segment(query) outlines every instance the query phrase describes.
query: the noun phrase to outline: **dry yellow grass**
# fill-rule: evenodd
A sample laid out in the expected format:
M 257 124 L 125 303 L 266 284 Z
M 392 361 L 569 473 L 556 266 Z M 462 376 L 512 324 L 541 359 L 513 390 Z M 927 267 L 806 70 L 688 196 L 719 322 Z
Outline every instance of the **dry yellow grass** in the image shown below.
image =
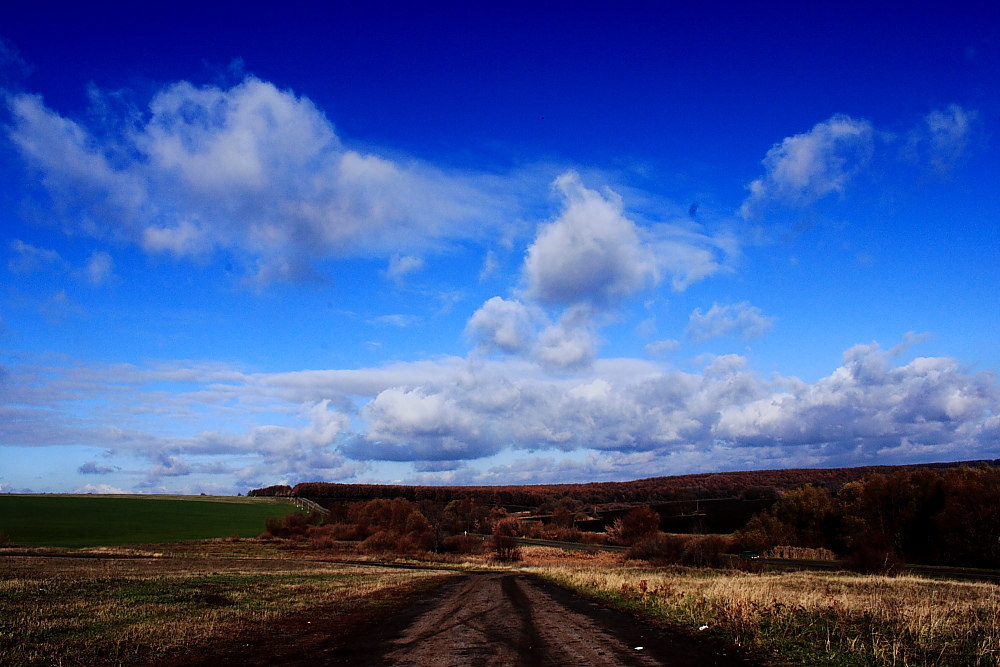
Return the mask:
M 701 628 L 768 655 L 774 664 L 857 665 L 997 665 L 1000 657 L 1000 587 L 989 583 L 944 581 L 908 576 L 890 577 L 831 572 L 780 572 L 750 573 L 732 570 L 655 569 L 620 560 L 615 564 L 605 555 L 595 557 L 594 564 L 541 562 L 527 569 L 562 585 L 608 601 L 653 619 L 698 633 Z
M 833 561 L 837 559 L 836 554 L 828 549 L 822 548 L 809 548 L 790 546 L 777 546 L 762 555 L 766 558 L 776 559 L 778 558 L 785 559 L 808 560 Z

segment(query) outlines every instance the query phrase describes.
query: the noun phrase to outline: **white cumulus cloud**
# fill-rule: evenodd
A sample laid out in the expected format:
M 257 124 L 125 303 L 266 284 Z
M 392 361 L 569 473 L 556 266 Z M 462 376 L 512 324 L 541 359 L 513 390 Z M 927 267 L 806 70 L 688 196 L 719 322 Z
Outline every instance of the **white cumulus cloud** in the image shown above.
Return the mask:
M 500 466 L 479 474 L 461 464 L 513 452 L 553 473 L 655 475 L 726 467 L 759 468 L 993 458 L 1000 433 L 1000 388 L 991 372 L 970 372 L 948 357 L 919 357 L 903 365 L 893 365 L 899 346 L 884 350 L 874 342 L 846 350 L 841 366 L 813 383 L 774 374 L 761 376 L 739 355 L 719 356 L 700 371 L 679 371 L 638 359 L 596 359 L 585 366 L 553 372 L 520 356 L 449 358 L 350 370 L 318 370 L 289 373 L 248 373 L 227 367 L 168 364 L 159 366 L 14 364 L 5 369 L 0 412 L 0 446 L 37 447 L 84 445 L 115 456 L 132 455 L 149 463 L 141 472 L 117 471 L 115 481 L 134 474 L 154 485 L 210 473 L 249 486 L 319 479 L 356 479 L 379 461 L 448 462 L 423 467 L 424 474 L 453 471 L 455 479 L 506 481 L 547 478 L 548 472 Z M 148 416 L 155 412 L 179 427 L 190 425 L 190 434 L 171 434 L 150 426 Z M 197 426 L 232 413 L 238 407 L 239 420 L 224 428 Z M 95 429 L 94 423 L 117 423 L 122 427 Z M 95 462 L 80 472 L 104 472 Z
M 510 300 L 497 296 L 490 299 L 473 314 L 466 326 L 466 332 L 474 339 L 477 348 L 484 351 L 497 351 L 507 354 L 517 354 L 526 353 L 533 345 L 537 337 L 538 322 L 542 315 L 526 306 L 518 300 Z
M 808 206 L 833 193 L 842 193 L 850 180 L 871 158 L 874 151 L 874 131 L 870 122 L 853 118 L 842 113 L 818 124 L 808 132 L 787 137 L 768 151 L 762 163 L 766 174 L 747 185 L 750 194 L 739 208 L 739 215 L 745 218 L 752 218 L 761 214 L 765 208 L 773 204 L 797 207 Z
M 585 187 L 577 173 L 569 171 L 557 178 L 553 185 L 563 198 L 563 211 L 554 221 L 541 226 L 527 253 L 522 270 L 528 297 L 546 306 L 564 306 L 586 304 L 600 308 L 611 307 L 669 276 L 672 288 L 680 292 L 690 285 L 725 269 L 725 258 L 738 252 L 738 243 L 726 235 L 708 236 L 695 227 L 672 223 L 662 223 L 640 226 L 626 215 L 622 198 L 608 188 L 602 193 Z
M 568 172 L 555 180 L 555 186 L 564 197 L 565 207 L 559 218 L 541 228 L 533 244 L 529 247 L 524 265 L 529 295 L 540 302 L 551 305 L 567 305 L 582 302 L 593 302 L 601 305 L 614 302 L 658 281 L 659 275 L 653 254 L 648 245 L 641 242 L 639 228 L 624 215 L 621 199 L 609 192 L 606 196 L 584 187 L 576 173 Z
M 584 366 L 590 363 L 596 355 L 599 341 L 595 332 L 590 311 L 584 307 L 567 308 L 554 324 L 540 308 L 526 305 L 519 301 L 493 297 L 474 313 L 467 324 L 466 333 L 474 340 L 477 352 L 494 352 L 521 356 L 535 361 L 550 369 L 565 369 Z
M 487 178 L 449 174 L 420 162 L 403 163 L 345 148 L 328 119 L 310 100 L 250 76 L 234 87 L 198 86 L 182 81 L 164 87 L 150 100 L 148 113 L 95 121 L 93 129 L 47 108 L 39 95 L 15 94 L 6 99 L 14 122 L 8 133 L 26 161 L 38 171 L 60 214 L 84 233 L 136 244 L 150 252 L 195 258 L 223 249 L 244 258 L 259 280 L 296 279 L 309 274 L 312 261 L 324 257 L 366 254 L 387 255 L 410 249 L 426 249 L 448 241 L 487 233 L 510 215 L 513 200 Z

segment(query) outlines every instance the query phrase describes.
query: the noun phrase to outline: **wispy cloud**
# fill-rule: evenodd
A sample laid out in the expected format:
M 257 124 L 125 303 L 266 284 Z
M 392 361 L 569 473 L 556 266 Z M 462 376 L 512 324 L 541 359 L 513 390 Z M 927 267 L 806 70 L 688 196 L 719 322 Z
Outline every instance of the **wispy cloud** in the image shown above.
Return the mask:
M 60 209 L 82 233 L 134 243 L 151 253 L 167 253 L 193 259 L 221 250 L 236 252 L 260 281 L 300 278 L 309 274 L 316 259 L 349 255 L 389 255 L 489 233 L 514 213 L 517 203 L 494 177 L 448 173 L 418 161 L 402 162 L 345 148 L 329 120 L 310 100 L 250 76 L 233 88 L 198 87 L 183 81 L 166 86 L 152 98 L 147 116 L 105 118 L 98 127 L 87 127 L 46 107 L 39 95 L 20 94 L 7 97 L 13 121 L 9 136 L 26 160 L 41 173 L 41 180 Z
M 773 326 L 776 318 L 765 316 L 760 308 L 746 301 L 734 304 L 715 304 L 704 314 L 699 307 L 691 313 L 686 334 L 697 341 L 726 336 L 739 335 L 746 339 L 752 339 L 765 335 Z
M 654 356 L 678 349 L 680 345 L 679 341 L 671 339 L 666 339 L 664 340 L 656 341 L 648 344 L 645 346 L 645 350 L 649 355 Z
M 91 254 L 86 263 L 83 272 L 87 282 L 94 287 L 99 287 L 104 285 L 114 277 L 114 263 L 110 254 L 105 251 L 96 251 Z
M 390 259 L 389 265 L 386 272 L 386 276 L 398 284 L 402 283 L 408 274 L 421 270 L 424 266 L 424 261 L 422 258 L 410 255 L 393 255 Z
M 371 318 L 368 323 L 384 326 L 391 326 L 403 328 L 415 325 L 421 323 L 421 318 L 415 315 L 399 314 L 388 314 Z
M 909 133 L 908 139 L 901 151 L 902 157 L 911 162 L 928 164 L 938 175 L 947 176 L 966 156 L 978 122 L 978 112 L 964 108 L 956 104 L 950 104 L 946 108 L 933 110 L 924 117 L 920 125 Z
M 500 269 L 500 264 L 494 251 L 490 250 L 486 254 L 478 277 L 480 282 L 482 282 L 493 276 Z
M 6 40 L 0 37 L 0 84 L 6 86 L 16 82 L 19 82 L 31 73 L 32 68 L 21 56 L 17 48 Z
M 83 316 L 85 312 L 83 308 L 69 297 L 65 290 L 59 290 L 52 296 L 39 305 L 39 310 L 50 324 L 59 325 L 69 319 Z
M 838 114 L 818 124 L 808 132 L 787 137 L 768 151 L 763 161 L 766 173 L 746 186 L 750 193 L 739 208 L 739 215 L 747 219 L 759 216 L 767 207 L 773 204 L 796 207 L 808 206 L 833 193 L 842 193 L 850 180 L 871 158 L 874 151 L 874 131 L 870 122 L 853 118 L 843 114 Z
M 132 490 L 126 490 L 107 484 L 86 484 L 74 490 L 73 493 L 80 494 L 93 494 L 120 495 L 134 493 Z
M 66 261 L 57 251 L 32 245 L 15 238 L 8 245 L 11 251 L 7 266 L 9 271 L 16 274 L 27 274 L 45 270 L 60 272 L 67 272 L 76 279 L 86 283 L 93 287 L 101 287 L 114 278 L 114 262 L 108 251 L 100 250 L 92 252 L 83 266 L 79 268 L 72 268 L 70 262 Z
M 12 254 L 8 261 L 8 269 L 14 273 L 30 273 L 46 267 L 64 268 L 65 263 L 59 253 L 53 250 L 39 247 L 26 243 L 16 238 L 8 244 Z
M 115 472 L 117 469 L 111 466 L 103 465 L 99 465 L 94 461 L 90 461 L 79 466 L 77 470 L 80 474 L 97 475 L 103 475 Z

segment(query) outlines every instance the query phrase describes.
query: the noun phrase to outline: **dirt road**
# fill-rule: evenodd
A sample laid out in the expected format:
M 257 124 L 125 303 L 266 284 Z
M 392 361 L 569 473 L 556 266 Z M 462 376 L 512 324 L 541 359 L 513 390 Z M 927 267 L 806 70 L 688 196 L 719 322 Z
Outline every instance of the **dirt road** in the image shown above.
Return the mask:
M 330 651 L 318 664 L 413 667 L 574 666 L 587 665 L 597 667 L 631 665 L 686 667 L 745 667 L 752 664 L 726 649 L 642 624 L 630 616 L 609 609 L 525 574 L 472 574 L 445 585 L 414 603 L 401 613 Z

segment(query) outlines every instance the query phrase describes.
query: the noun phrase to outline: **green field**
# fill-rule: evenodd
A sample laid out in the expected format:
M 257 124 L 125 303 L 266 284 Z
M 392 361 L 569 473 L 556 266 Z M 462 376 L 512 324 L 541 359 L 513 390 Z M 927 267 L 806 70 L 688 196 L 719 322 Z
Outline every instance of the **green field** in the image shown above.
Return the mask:
M 265 519 L 299 510 L 285 501 L 270 498 L 153 496 L 45 495 L 0 495 L 0 531 L 7 535 L 13 544 L 23 546 L 88 547 L 217 538 L 233 536 L 254 537 L 263 532 Z

